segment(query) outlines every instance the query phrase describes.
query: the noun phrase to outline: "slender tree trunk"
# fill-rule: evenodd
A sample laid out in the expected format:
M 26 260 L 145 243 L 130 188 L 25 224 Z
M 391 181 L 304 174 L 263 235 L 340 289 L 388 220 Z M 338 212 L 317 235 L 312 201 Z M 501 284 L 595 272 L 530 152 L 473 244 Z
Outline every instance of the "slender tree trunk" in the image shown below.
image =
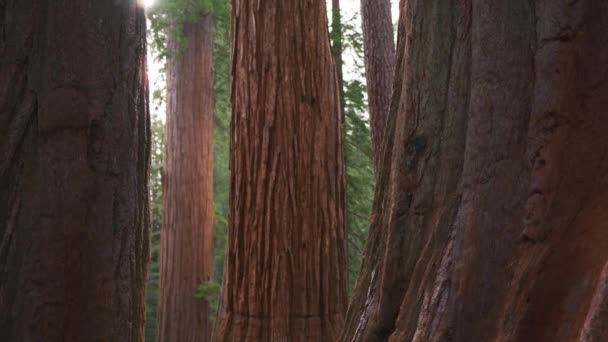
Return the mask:
M 381 148 L 384 135 L 385 125 L 389 110 L 392 92 L 395 64 L 395 49 L 390 0 L 361 0 L 361 9 L 363 28 L 365 64 L 369 108 L 372 151 L 372 157 L 374 165 L 374 174 L 378 176 L 382 155 Z
M 576 2 L 546 0 L 497 2 L 492 0 L 446 1 L 402 0 L 394 105 L 388 117 L 383 159 L 385 166 L 379 175 L 373 217 L 363 265 L 348 317 L 342 341 L 608 341 L 608 235 L 606 227 L 608 208 L 608 115 L 608 44 L 608 3 L 601 0 L 583 0 Z
M 346 124 L 346 104 L 343 73 L 343 28 L 340 4 L 340 0 L 332 0 L 332 5 L 331 10 L 332 16 L 330 37 L 331 49 L 335 66 L 338 88 L 340 110 L 341 116 L 341 121 L 343 128 Z M 345 225 L 345 246 L 347 281 L 348 284 L 349 270 L 349 248 L 348 244 L 349 228 L 348 214 L 347 216 L 348 208 L 347 189 L 345 189 L 344 196 L 345 220 L 344 227 Z M 348 182 L 346 175 L 347 166 L 345 153 L 342 153 L 342 157 L 345 171 L 345 181 Z M 344 140 L 346 138 L 344 129 L 342 132 Z
M 325 1 L 279 0 L 270 1 L 234 0 L 232 4 L 233 92 L 233 106 L 231 147 L 231 187 L 228 248 L 222 301 L 215 341 L 336 341 L 342 329 L 344 313 L 347 303 L 344 227 L 344 175 L 341 121 L 336 75 L 329 44 Z
M 345 120 L 345 96 L 344 89 L 343 66 L 343 28 L 340 4 L 340 0 L 332 0 L 332 5 L 331 10 L 332 10 L 331 33 L 331 41 L 332 53 L 336 67 L 336 73 L 339 87 L 340 107 L 342 115 L 342 124 Z
M 213 123 L 214 113 L 213 86 L 213 21 L 211 16 L 199 16 L 197 21 L 187 20 L 181 33 L 185 46 L 181 44 L 175 27 L 169 37 L 170 54 L 167 73 L 167 113 L 165 131 L 165 153 L 163 163 L 163 221 L 161 233 L 161 248 L 157 342 L 179 342 L 209 341 L 211 336 L 210 313 L 207 301 L 194 297 L 197 287 L 203 283 L 211 280 L 213 265 Z
M 135 1 L 22 1 L 0 0 L 0 159 L 0 340 L 9 342 L 36 341 L 138 341 L 143 340 L 145 292 L 149 254 L 149 227 L 148 180 L 150 131 L 147 98 L 145 20 L 143 8 L 137 6 Z

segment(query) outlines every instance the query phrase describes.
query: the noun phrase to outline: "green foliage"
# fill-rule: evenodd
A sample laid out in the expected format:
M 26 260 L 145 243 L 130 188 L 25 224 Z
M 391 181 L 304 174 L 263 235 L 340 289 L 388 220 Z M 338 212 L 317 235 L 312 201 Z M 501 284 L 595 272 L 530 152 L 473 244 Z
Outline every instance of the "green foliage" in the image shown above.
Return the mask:
M 371 157 L 371 146 L 369 124 L 369 116 L 367 112 L 367 102 L 364 70 L 362 36 L 358 16 L 354 16 L 341 24 L 342 38 L 332 37 L 333 42 L 340 40 L 345 58 L 344 73 L 344 135 L 344 151 L 346 166 L 347 188 L 347 223 L 349 288 L 351 292 L 354 287 L 359 270 L 364 245 L 367 238 L 374 188 L 374 178 Z
M 150 21 L 148 32 L 149 39 L 148 43 L 151 47 L 158 61 L 165 61 L 169 54 L 167 43 L 167 39 L 168 31 L 173 23 L 176 29 L 178 40 L 183 47 L 186 43 L 181 33 L 186 22 L 195 22 L 199 20 L 201 16 L 211 15 L 216 22 L 229 22 L 229 0 L 159 0 L 153 7 L 148 9 L 147 16 Z
M 164 137 L 163 133 L 164 127 L 163 123 L 157 116 L 153 116 L 151 122 L 152 137 L 151 156 L 151 163 L 149 184 L 151 204 L 151 257 L 146 298 L 146 341 L 152 342 L 155 340 L 156 328 L 156 319 L 158 295 L 159 269 L 160 243 L 160 238 L 162 218 L 162 185 L 161 181 L 162 173 L 162 165 L 164 141 Z
M 214 94 L 215 98 L 214 121 L 214 170 L 213 174 L 214 200 L 214 273 L 212 282 L 205 285 L 208 289 L 218 289 L 214 291 L 208 291 L 206 298 L 210 304 L 213 313 L 217 312 L 224 267 L 224 258 L 228 232 L 229 190 L 229 158 L 230 124 L 231 113 L 230 94 L 231 73 L 230 68 L 230 38 L 229 31 L 230 25 L 229 14 L 230 10 L 228 0 L 207 0 L 212 3 L 215 23 L 214 46 Z
M 165 72 L 167 59 L 171 53 L 180 53 L 187 43 L 183 35 L 183 29 L 186 22 L 195 22 L 205 15 L 211 15 L 215 23 L 215 45 L 220 44 L 227 48 L 225 53 L 223 50 L 217 57 L 229 57 L 229 42 L 227 33 L 229 29 L 230 15 L 229 11 L 230 7 L 229 0 L 158 0 L 154 7 L 147 9 L 147 16 L 149 20 L 148 35 L 148 45 L 151 49 L 154 56 L 155 62 L 163 66 L 161 69 L 161 77 L 154 86 L 153 99 L 157 107 L 164 101 L 163 97 L 166 92 L 166 85 Z M 176 36 L 180 50 L 172 52 L 169 48 L 167 38 L 172 25 L 174 27 Z M 216 47 L 215 52 L 219 51 Z
M 197 289 L 194 297 L 197 298 L 203 299 L 209 303 L 211 313 L 217 312 L 219 304 L 219 297 L 221 288 L 221 284 L 214 281 L 209 282 L 201 283 Z M 214 320 L 215 316 L 214 314 L 211 314 L 211 320 Z

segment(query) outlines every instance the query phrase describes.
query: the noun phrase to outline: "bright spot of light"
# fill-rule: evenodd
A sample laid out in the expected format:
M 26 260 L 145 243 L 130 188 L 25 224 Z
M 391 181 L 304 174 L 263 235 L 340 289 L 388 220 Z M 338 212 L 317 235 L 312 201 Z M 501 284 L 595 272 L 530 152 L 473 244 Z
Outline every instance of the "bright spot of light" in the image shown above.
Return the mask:
M 143 0 L 144 4 L 145 7 L 149 7 L 153 6 L 156 1 L 157 0 Z

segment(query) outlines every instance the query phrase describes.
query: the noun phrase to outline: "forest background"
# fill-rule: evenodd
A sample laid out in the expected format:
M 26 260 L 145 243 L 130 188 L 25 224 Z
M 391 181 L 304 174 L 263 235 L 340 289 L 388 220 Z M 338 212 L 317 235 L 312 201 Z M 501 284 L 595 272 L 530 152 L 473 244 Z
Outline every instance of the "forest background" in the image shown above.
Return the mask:
M 374 180 L 372 162 L 363 51 L 363 42 L 359 0 L 340 0 L 339 31 L 331 28 L 335 23 L 331 1 L 328 1 L 329 33 L 332 45 L 341 44 L 342 56 L 343 86 L 344 131 L 345 137 L 344 152 L 347 171 L 347 212 L 349 292 L 354 288 L 369 225 L 369 218 L 373 198 Z M 230 97 L 230 59 L 229 0 L 198 0 L 211 12 L 215 20 L 214 51 L 214 94 L 215 98 L 213 183 L 214 191 L 214 274 L 211 283 L 201 284 L 195 296 L 205 298 L 210 304 L 214 316 L 217 310 L 224 267 L 224 260 L 227 238 L 228 219 L 230 118 L 231 114 Z M 152 252 L 146 299 L 146 341 L 155 341 L 156 333 L 162 211 L 162 181 L 161 174 L 164 145 L 165 99 L 166 86 L 165 67 L 167 55 L 165 29 L 168 24 L 168 18 L 181 11 L 184 0 L 145 0 L 148 16 L 148 73 L 150 84 L 152 131 L 152 161 L 150 182 L 152 217 Z M 398 19 L 398 0 L 392 0 L 392 20 L 395 26 Z

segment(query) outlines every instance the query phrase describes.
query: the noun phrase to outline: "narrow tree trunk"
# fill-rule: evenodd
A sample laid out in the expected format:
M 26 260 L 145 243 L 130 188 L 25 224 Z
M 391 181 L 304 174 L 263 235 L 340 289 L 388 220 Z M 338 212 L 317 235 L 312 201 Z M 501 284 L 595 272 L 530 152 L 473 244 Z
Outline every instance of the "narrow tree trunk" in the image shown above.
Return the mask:
M 343 127 L 346 125 L 346 104 L 344 84 L 343 69 L 344 62 L 343 59 L 343 27 L 341 13 L 340 0 L 332 0 L 332 5 L 331 10 L 332 16 L 330 37 L 331 49 L 335 66 L 338 88 L 339 101 L 341 117 L 341 123 Z M 349 222 L 347 213 L 348 211 L 348 205 L 347 188 L 344 192 L 345 223 L 344 221 L 345 233 L 345 246 L 347 281 L 348 285 L 349 273 L 349 231 Z M 346 171 L 348 167 L 346 160 L 346 155 L 342 152 L 342 161 L 345 171 L 345 182 L 348 182 Z M 342 139 L 346 139 L 344 128 L 342 131 L 343 136 Z
M 194 297 L 197 287 L 203 283 L 211 280 L 213 265 L 213 120 L 214 116 L 213 85 L 213 21 L 211 16 L 200 16 L 197 21 L 187 20 L 181 33 L 176 33 L 176 27 L 169 37 L 170 54 L 167 73 L 167 113 L 165 131 L 165 153 L 163 163 L 163 222 L 161 230 L 161 248 L 157 342 L 179 342 L 209 341 L 211 336 L 210 313 L 207 301 Z M 180 34 L 185 45 L 180 44 Z
M 9 342 L 38 341 L 139 341 L 143 339 L 145 292 L 149 254 L 149 228 L 148 181 L 150 131 L 147 98 L 145 21 L 144 10 L 133 1 L 21 1 L 1 0 L 0 5 L 0 174 L 0 340 Z
M 489 0 L 455 1 L 402 0 L 394 105 L 388 117 L 383 163 L 389 167 L 381 168 L 368 245 L 342 341 L 608 341 L 608 233 L 606 227 L 608 208 L 608 115 L 608 55 L 607 2 L 600 0 L 583 0 L 576 2 L 546 0 L 497 2 Z
M 340 0 L 332 0 L 332 5 L 331 10 L 332 10 L 331 33 L 331 41 L 332 53 L 336 67 L 336 73 L 339 87 L 340 107 L 342 115 L 342 123 L 345 123 L 345 94 L 344 89 L 343 64 L 343 28 L 340 4 Z
M 392 92 L 395 64 L 395 49 L 390 0 L 361 0 L 361 9 L 363 29 L 365 65 L 369 108 L 372 151 L 372 157 L 374 165 L 374 174 L 378 176 L 382 155 L 381 148 L 384 135 L 385 125 L 389 110 Z
M 233 62 L 233 106 L 231 147 L 231 187 L 228 248 L 222 302 L 215 341 L 336 341 L 341 331 L 347 302 L 344 227 L 344 168 L 343 164 L 341 118 L 336 76 L 328 39 L 325 1 L 291 0 L 272 1 L 234 0 L 232 4 Z

